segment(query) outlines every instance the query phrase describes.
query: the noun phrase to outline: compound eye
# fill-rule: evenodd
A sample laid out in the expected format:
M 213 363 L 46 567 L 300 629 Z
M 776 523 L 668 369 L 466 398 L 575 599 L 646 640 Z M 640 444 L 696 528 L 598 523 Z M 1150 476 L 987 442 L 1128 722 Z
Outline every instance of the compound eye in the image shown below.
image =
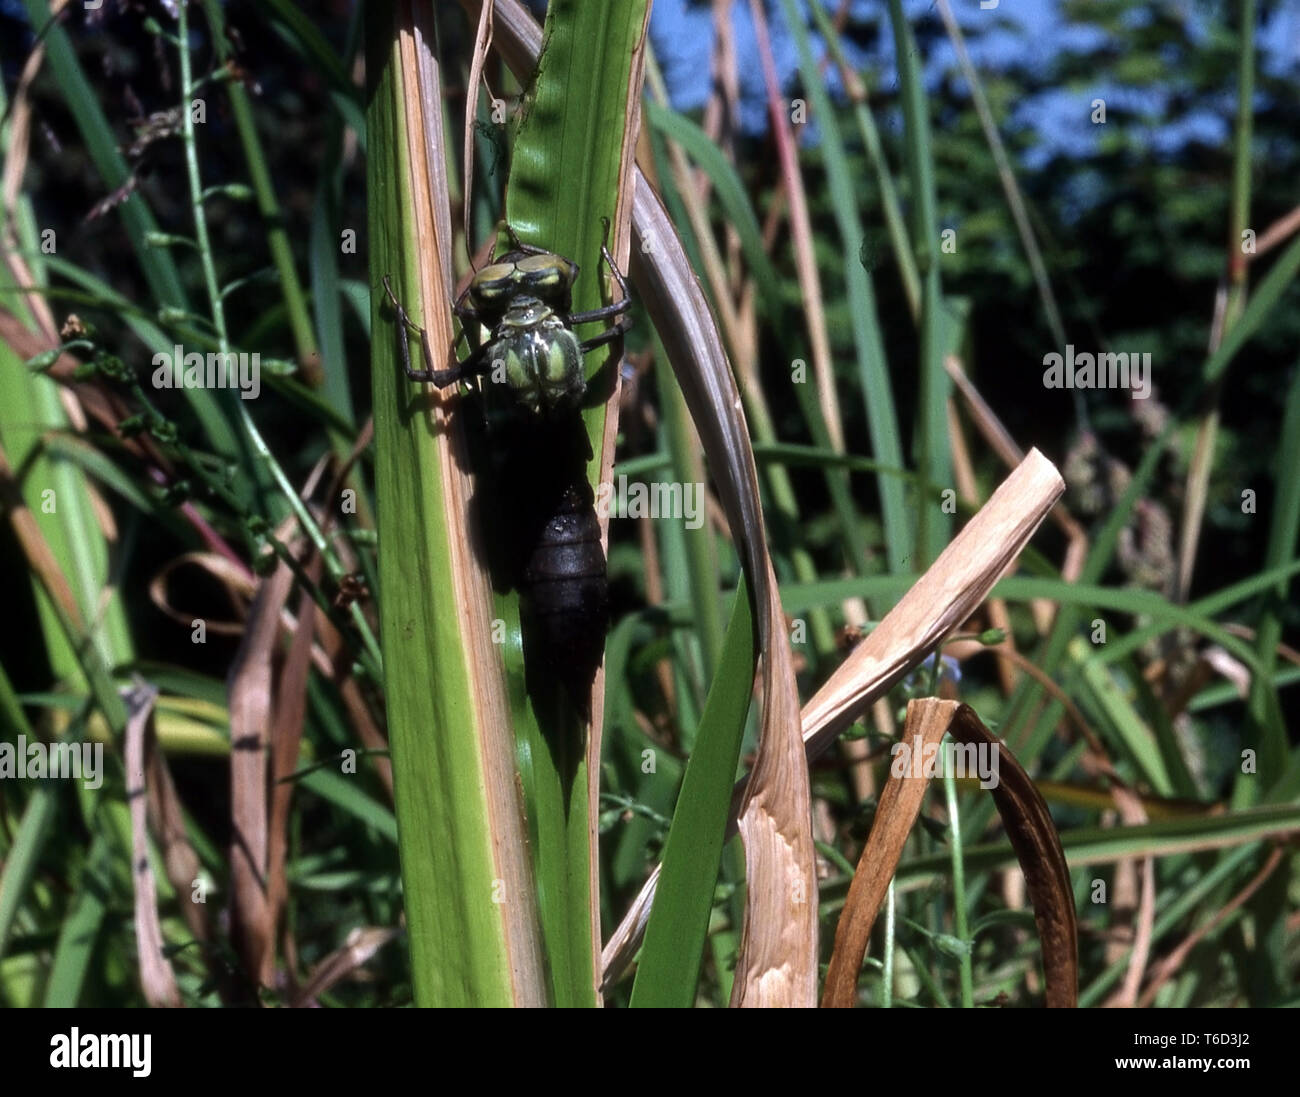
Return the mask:
M 576 265 L 556 254 L 546 253 L 527 256 L 516 263 L 522 286 L 540 298 L 548 301 L 565 300 L 578 272 Z
M 483 268 L 476 275 L 470 285 L 470 298 L 475 307 L 481 309 L 489 309 L 505 304 L 515 291 L 518 280 L 518 275 L 513 263 L 497 263 Z

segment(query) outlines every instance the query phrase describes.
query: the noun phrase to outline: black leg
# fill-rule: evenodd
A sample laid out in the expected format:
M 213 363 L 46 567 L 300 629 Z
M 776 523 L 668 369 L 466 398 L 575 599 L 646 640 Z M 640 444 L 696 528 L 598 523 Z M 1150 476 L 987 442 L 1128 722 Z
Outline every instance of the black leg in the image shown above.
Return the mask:
M 427 330 L 415 324 L 395 296 L 391 288 L 389 277 L 385 275 L 383 282 L 388 297 L 395 311 L 399 328 L 401 357 L 405 373 L 410 380 L 425 383 L 431 383 L 440 388 L 445 387 L 479 371 L 480 359 L 484 357 L 486 346 L 476 348 L 465 361 L 443 370 L 436 369 Z M 416 370 L 411 367 L 408 330 L 419 333 L 425 366 L 425 370 Z
M 622 295 L 621 300 L 595 310 L 569 315 L 568 320 L 571 325 L 593 322 L 612 318 L 621 315 L 630 309 L 631 301 L 624 276 L 615 263 L 605 243 L 602 243 L 601 250 L 602 259 L 608 267 Z M 603 219 L 607 236 L 609 226 L 608 219 Z
M 391 288 L 389 276 L 385 275 L 383 281 L 386 293 L 395 312 L 399 330 L 401 359 L 407 377 L 414 381 L 431 381 L 434 371 L 432 354 L 426 330 L 413 323 L 404 308 L 397 300 Z M 417 331 L 421 338 L 426 370 L 420 371 L 414 370 L 411 365 L 408 330 Z
M 528 255 L 548 255 L 555 254 L 548 249 L 525 243 L 515 239 L 512 251 Z
M 630 317 L 624 316 L 608 328 L 600 333 L 580 342 L 580 347 L 584 354 L 597 347 L 611 342 L 625 334 L 633 325 Z
M 569 322 L 573 324 L 605 319 L 616 320 L 608 328 L 579 343 L 584 355 L 593 349 L 621 338 L 632 325 L 631 317 L 624 315 L 631 305 L 626 282 L 608 250 L 607 243 L 610 226 L 608 219 L 602 218 L 605 236 L 601 246 L 602 258 L 609 268 L 622 294 L 622 300 L 600 309 L 570 317 Z M 587 381 L 586 397 L 591 403 L 584 402 L 584 406 L 594 406 L 609 400 L 617 379 L 617 372 L 622 359 L 620 354 L 608 359 Z
M 487 355 L 490 345 L 485 343 L 473 349 L 469 355 L 454 367 L 442 372 L 443 376 L 449 376 L 455 374 L 454 380 L 466 380 L 479 375 L 488 371 L 492 364 Z M 433 382 L 441 387 L 452 382 L 440 382 L 436 380 Z
M 610 319 L 623 315 L 631 308 L 631 299 L 626 299 L 602 308 L 581 313 L 571 314 L 568 318 L 568 323 L 572 326 Z
M 553 254 L 550 250 L 522 242 L 519 238 L 510 224 L 506 223 L 504 227 L 511 244 L 510 250 L 525 254 L 540 255 Z

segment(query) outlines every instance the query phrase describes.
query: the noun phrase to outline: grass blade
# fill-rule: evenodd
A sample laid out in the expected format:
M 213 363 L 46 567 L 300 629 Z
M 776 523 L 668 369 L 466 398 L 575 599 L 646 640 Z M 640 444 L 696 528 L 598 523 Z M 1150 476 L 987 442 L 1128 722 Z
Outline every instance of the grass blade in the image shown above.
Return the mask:
M 718 665 L 682 785 L 665 849 L 659 885 L 647 927 L 631 1001 L 634 1007 L 686 1007 L 693 1004 L 726 831 L 731 798 L 751 694 L 756 658 L 756 633 L 749 599 L 743 585 L 737 596 Z

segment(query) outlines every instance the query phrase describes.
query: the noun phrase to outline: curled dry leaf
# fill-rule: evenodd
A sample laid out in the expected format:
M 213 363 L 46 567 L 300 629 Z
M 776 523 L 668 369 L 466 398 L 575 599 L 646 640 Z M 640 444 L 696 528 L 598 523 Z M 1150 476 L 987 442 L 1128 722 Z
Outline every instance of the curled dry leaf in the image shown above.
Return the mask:
M 1023 871 L 1041 942 L 1048 1007 L 1077 1006 L 1077 928 L 1072 889 L 1062 845 L 1042 796 L 1004 743 L 988 730 L 971 707 L 957 702 L 928 699 L 909 703 L 904 738 L 915 757 L 940 743 L 947 732 L 959 743 L 979 745 L 998 751 L 997 781 L 991 791 Z M 874 922 L 929 784 L 929 775 L 891 772 L 839 921 L 823 999 L 823 1006 L 845 1008 L 855 1004 L 858 977 Z
M 1015 564 L 1017 557 L 1065 487 L 1054 465 L 1035 448 L 1028 455 L 882 621 L 854 650 L 803 709 L 804 735 L 812 758 L 823 752 L 866 706 L 898 682 L 949 633 L 960 626 L 986 597 L 998 579 Z
M 186 552 L 166 562 L 149 582 L 149 594 L 154 606 L 176 622 L 188 628 L 192 625 L 195 615 L 171 604 L 168 594 L 169 581 L 173 572 L 188 565 L 194 565 L 206 572 L 223 585 L 232 605 L 240 608 L 252 595 L 256 586 L 256 578 L 241 562 L 233 561 L 218 553 L 204 552 Z M 240 635 L 245 630 L 244 621 L 222 621 L 204 617 L 205 629 L 217 635 Z
M 991 790 L 1004 826 L 1023 870 L 1041 944 L 1046 987 L 1046 1005 L 1056 1008 L 1077 1006 L 1078 956 L 1077 923 L 1071 884 L 1064 852 L 1046 804 L 1038 790 L 1005 743 L 996 737 L 969 706 L 961 705 L 949 728 L 954 739 L 963 744 L 986 744 L 999 750 L 999 781 Z

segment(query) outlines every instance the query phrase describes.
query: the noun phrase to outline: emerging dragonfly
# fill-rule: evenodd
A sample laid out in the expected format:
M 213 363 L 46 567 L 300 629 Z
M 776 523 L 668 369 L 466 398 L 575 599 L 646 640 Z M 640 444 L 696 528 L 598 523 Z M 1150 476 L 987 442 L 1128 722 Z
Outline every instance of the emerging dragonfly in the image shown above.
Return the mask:
M 620 289 L 622 299 L 602 308 L 580 313 L 571 312 L 572 287 L 581 269 L 571 259 L 515 240 L 515 248 L 478 272 L 452 308 L 466 332 L 486 326 L 492 334 L 489 340 L 472 350 L 467 358 L 446 369 L 437 369 L 427 331 L 413 322 L 394 295 L 387 275 L 383 284 L 398 318 L 403 365 L 408 378 L 442 388 L 489 373 L 519 409 L 535 415 L 550 415 L 580 406 L 587 387 L 582 355 L 623 335 L 630 327 L 630 301 L 624 277 L 603 242 L 600 253 Z M 585 340 L 578 340 L 573 326 L 604 320 L 616 320 L 607 330 Z M 408 330 L 419 334 L 426 368 L 418 371 L 411 366 Z
M 517 551 L 496 552 L 509 581 L 521 594 L 526 664 L 556 675 L 585 716 L 591 679 L 602 658 L 608 615 L 605 555 L 586 471 L 586 433 L 579 413 L 588 389 L 583 355 L 622 336 L 631 325 L 626 280 L 603 242 L 600 255 L 620 290 L 621 299 L 599 309 L 572 313 L 572 289 L 581 268 L 567 257 L 514 240 L 514 247 L 477 273 L 452 308 L 471 342 L 484 327 L 491 336 L 454 365 L 438 369 L 427 331 L 414 323 L 396 298 L 386 276 L 383 283 L 398 320 L 403 368 L 411 380 L 441 387 L 474 381 L 491 435 L 499 490 L 511 522 L 505 534 Z M 425 369 L 412 368 L 408 331 L 420 337 Z M 609 327 L 586 339 L 578 339 L 574 326 L 611 320 Z

